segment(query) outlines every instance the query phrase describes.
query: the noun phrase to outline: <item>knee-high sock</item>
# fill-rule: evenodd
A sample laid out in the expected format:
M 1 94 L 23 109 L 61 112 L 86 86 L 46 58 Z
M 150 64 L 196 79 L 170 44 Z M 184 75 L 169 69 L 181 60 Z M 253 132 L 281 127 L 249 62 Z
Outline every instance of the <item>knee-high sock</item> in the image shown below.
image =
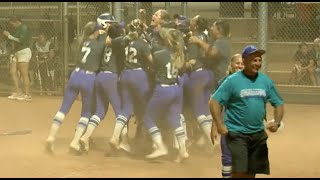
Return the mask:
M 118 140 L 119 140 L 121 133 L 126 124 L 127 124 L 128 120 L 126 117 L 119 115 L 116 119 L 116 121 L 114 131 L 112 136 Z
M 185 118 L 183 114 L 180 114 L 180 121 L 183 128 L 185 132 L 185 136 L 186 140 L 188 139 L 187 132 L 187 128 Z
M 50 129 L 49 133 L 48 140 L 52 140 L 51 141 L 55 140 L 56 136 L 57 133 L 60 127 L 63 122 L 63 121 L 65 118 L 65 114 L 59 111 L 60 112 L 57 112 L 53 120 L 53 122 Z
M 209 117 L 207 117 L 203 115 L 202 115 L 197 118 L 198 122 L 204 133 L 207 137 L 210 142 L 211 140 L 211 132 L 212 120 L 211 116 Z
M 87 139 L 91 136 L 94 131 L 101 121 L 101 120 L 98 116 L 94 115 L 90 118 L 90 119 L 84 135 L 83 134 L 82 138 Z
M 179 149 L 180 153 L 185 153 L 187 152 L 186 147 L 186 139 L 185 132 L 182 126 L 180 127 L 179 127 L 174 131 L 177 141 L 179 145 Z
M 158 149 L 162 149 L 164 148 L 164 144 L 161 133 L 158 127 L 153 127 L 148 130 L 150 134 L 154 145 L 156 145 L 157 150 Z
M 126 144 L 130 143 L 129 142 L 128 133 L 128 127 L 126 124 L 122 130 L 121 135 L 121 141 Z
M 232 166 L 222 166 L 222 170 L 221 174 L 222 172 L 222 177 L 225 178 L 231 178 L 232 172 Z
M 77 125 L 73 140 L 72 139 L 71 145 L 75 145 L 79 144 L 79 141 L 81 137 L 85 131 L 88 123 L 89 122 L 89 118 L 83 117 L 81 117 Z

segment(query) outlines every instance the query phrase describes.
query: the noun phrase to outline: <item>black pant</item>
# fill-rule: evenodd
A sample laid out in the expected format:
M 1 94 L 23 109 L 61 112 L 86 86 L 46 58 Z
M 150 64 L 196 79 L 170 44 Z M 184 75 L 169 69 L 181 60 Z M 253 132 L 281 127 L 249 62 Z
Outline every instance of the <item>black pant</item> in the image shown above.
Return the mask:
M 235 173 L 263 174 L 270 174 L 267 142 L 268 136 L 264 130 L 259 132 L 251 134 L 243 134 L 241 133 L 229 132 L 226 137 L 227 143 L 232 155 L 232 171 Z
M 53 84 L 53 80 L 49 72 L 48 73 L 47 65 L 45 63 L 41 63 L 40 65 L 39 63 L 39 69 L 41 81 L 42 89 L 45 90 L 52 90 Z

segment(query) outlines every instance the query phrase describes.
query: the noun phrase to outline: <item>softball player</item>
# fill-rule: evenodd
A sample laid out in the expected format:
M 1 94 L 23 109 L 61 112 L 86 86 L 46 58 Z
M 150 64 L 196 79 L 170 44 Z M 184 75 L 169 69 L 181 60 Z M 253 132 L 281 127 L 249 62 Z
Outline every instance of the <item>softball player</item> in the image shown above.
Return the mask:
M 123 56 L 124 52 L 123 49 L 110 46 L 106 46 L 104 52 L 104 56 L 101 60 L 99 72 L 97 75 L 95 82 L 96 98 L 96 111 L 89 121 L 85 134 L 81 137 L 80 142 L 82 148 L 85 152 L 89 152 L 89 138 L 92 134 L 95 129 L 104 118 L 108 109 L 109 103 L 111 104 L 114 111 L 116 118 L 119 114 L 121 105 L 120 102 L 120 97 L 118 91 L 118 74 L 120 74 L 121 68 L 121 62 L 123 62 Z M 116 24 L 113 24 L 108 26 L 106 30 L 109 37 L 114 38 L 120 37 L 121 35 L 120 27 Z M 101 41 L 106 41 L 106 34 L 100 36 Z
M 224 178 L 231 178 L 232 168 L 232 160 L 231 153 L 226 143 L 226 137 L 223 135 L 222 134 L 220 141 L 221 150 L 222 156 L 221 154 L 222 167 L 221 171 L 223 179 Z M 226 73 L 227 74 L 223 79 L 219 80 L 218 84 L 218 88 L 226 78 L 233 73 L 243 69 L 243 62 L 241 54 L 236 54 L 232 56 L 232 57 Z M 213 130 L 212 131 L 211 138 L 214 144 L 215 135 L 216 133 L 215 132 L 216 130 L 214 126 L 212 126 Z
M 189 103 L 192 112 L 195 116 L 201 128 L 206 136 L 210 141 L 210 135 L 212 120 L 209 109 L 207 103 L 210 96 L 211 91 L 211 87 L 213 83 L 213 74 L 210 70 L 205 67 L 205 61 L 207 60 L 203 51 L 196 43 L 189 42 L 187 46 L 187 65 L 189 72 L 189 79 L 186 85 L 187 101 Z M 207 37 L 203 32 L 206 28 L 207 24 L 205 19 L 198 15 L 191 19 L 190 25 L 190 29 L 193 35 L 196 36 L 204 42 L 208 42 Z
M 82 98 L 82 106 L 81 117 L 77 125 L 74 137 L 70 145 L 70 152 L 79 152 L 80 148 L 79 139 L 83 134 L 90 118 L 92 114 L 91 113 L 92 104 L 94 96 L 94 84 L 96 76 L 105 47 L 105 42 L 98 40 L 100 26 L 95 22 L 88 22 L 85 26 L 82 35 L 79 39 L 80 39 L 79 60 L 77 66 L 73 71 L 67 84 L 65 91 L 63 102 L 61 107 L 55 116 L 52 123 L 48 138 L 46 140 L 46 148 L 47 152 L 52 153 L 53 151 L 53 144 L 55 140 L 58 131 L 66 116 L 80 91 Z
M 184 46 L 180 44 L 182 37 L 180 31 L 170 28 L 164 28 L 160 30 L 160 35 L 165 41 L 167 48 L 161 50 L 154 53 L 154 68 L 156 72 L 156 85 L 152 97 L 148 103 L 144 120 L 146 127 L 151 135 L 155 150 L 145 157 L 150 159 L 165 155 L 169 152 L 162 139 L 162 136 L 155 120 L 159 118 L 164 118 L 168 120 L 171 127 L 173 129 L 179 144 L 179 154 L 181 158 L 188 158 L 189 154 L 186 150 L 185 141 L 185 132 L 180 122 L 181 106 L 180 102 L 181 90 L 177 83 L 178 83 L 178 71 L 184 64 Z
M 140 37 L 142 32 L 143 24 L 140 20 L 136 19 L 131 22 L 128 26 L 128 34 L 123 38 L 117 38 L 108 42 L 116 47 L 123 48 L 125 49 L 125 67 L 120 76 L 121 96 L 121 103 L 122 107 L 120 113 L 117 117 L 115 126 L 113 134 L 110 140 L 110 145 L 118 150 L 120 148 L 119 143 L 120 134 L 127 123 L 129 119 L 133 114 L 134 110 L 138 110 L 135 113 L 137 119 L 141 119 L 144 115 L 144 111 L 149 93 L 150 88 L 149 87 L 148 78 L 145 69 L 147 65 L 146 60 L 152 61 L 152 57 L 150 48 L 148 44 Z

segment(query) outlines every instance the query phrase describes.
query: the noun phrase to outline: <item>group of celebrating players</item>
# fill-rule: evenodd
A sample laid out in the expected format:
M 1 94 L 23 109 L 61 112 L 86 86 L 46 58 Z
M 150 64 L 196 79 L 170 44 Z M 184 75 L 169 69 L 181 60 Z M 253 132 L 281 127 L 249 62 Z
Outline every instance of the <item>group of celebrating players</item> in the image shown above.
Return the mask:
M 217 135 L 208 106 L 208 102 L 218 83 L 226 74 L 231 55 L 231 43 L 229 37 L 229 24 L 224 21 L 217 21 L 210 25 L 207 32 L 208 23 L 206 19 L 198 15 L 188 20 L 189 32 L 183 32 L 178 28 L 181 22 L 178 17 L 175 22 L 166 10 L 160 9 L 153 14 L 150 27 L 139 19 L 132 20 L 126 27 L 116 21 L 111 14 L 107 13 L 102 14 L 98 17 L 96 22 L 90 21 L 84 26 L 82 34 L 77 38 L 79 45 L 79 50 L 77 54 L 78 64 L 71 74 L 65 90 L 63 101 L 61 107 L 54 117 L 46 142 L 46 152 L 54 153 L 54 143 L 59 129 L 79 93 L 81 94 L 82 104 L 81 117 L 77 125 L 73 139 L 69 147 L 70 152 L 81 154 L 90 150 L 89 143 L 90 138 L 96 128 L 105 117 L 110 103 L 116 116 L 114 129 L 109 142 L 110 147 L 115 151 L 124 150 L 129 153 L 134 153 L 132 145 L 137 146 L 142 142 L 151 146 L 147 148 L 138 150 L 145 152 L 145 158 L 152 159 L 169 154 L 167 146 L 171 146 L 178 150 L 177 161 L 181 162 L 189 157 L 188 144 L 195 141 L 205 140 L 213 150 L 214 143 L 219 143 Z M 128 121 L 134 117 L 137 121 L 135 137 L 131 139 L 128 136 Z M 211 144 L 211 132 L 216 137 Z M 133 140 L 137 143 L 129 143 Z

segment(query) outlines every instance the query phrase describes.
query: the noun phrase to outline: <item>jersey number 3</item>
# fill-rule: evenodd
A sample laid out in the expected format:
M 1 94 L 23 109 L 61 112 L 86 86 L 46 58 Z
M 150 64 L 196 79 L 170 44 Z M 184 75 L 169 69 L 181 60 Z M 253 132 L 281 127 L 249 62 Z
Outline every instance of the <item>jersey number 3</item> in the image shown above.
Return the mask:
M 178 69 L 175 68 L 174 65 L 173 65 L 169 62 L 170 63 L 166 64 L 167 72 L 167 77 L 168 79 L 177 78 L 178 74 Z

